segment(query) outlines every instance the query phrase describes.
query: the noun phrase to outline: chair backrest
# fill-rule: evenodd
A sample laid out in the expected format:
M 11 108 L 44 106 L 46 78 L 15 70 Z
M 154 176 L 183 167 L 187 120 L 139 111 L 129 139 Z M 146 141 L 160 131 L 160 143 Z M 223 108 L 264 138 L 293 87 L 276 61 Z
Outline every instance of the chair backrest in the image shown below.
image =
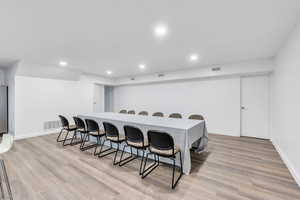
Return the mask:
M 152 114 L 152 116 L 163 117 L 164 117 L 164 114 L 161 112 L 156 112 Z
M 77 129 L 84 129 L 85 131 L 85 124 L 83 120 L 81 118 L 77 117 L 74 116 L 73 118 Z
M 173 155 L 174 153 L 174 141 L 172 137 L 172 136 L 165 132 L 155 131 L 151 130 L 147 133 L 150 146 L 160 150 L 173 150 Z
M 137 114 L 139 115 L 143 115 L 148 116 L 148 112 L 146 111 L 142 111 Z
M 119 113 L 127 114 L 127 110 L 123 109 L 124 110 L 120 110 Z
M 131 126 L 124 126 L 124 130 L 125 134 L 127 140 L 133 142 L 143 142 L 144 145 L 144 137 L 142 131 L 138 128 Z
M 127 114 L 135 114 L 135 111 L 133 110 L 129 110 Z
M 60 120 L 63 128 L 69 128 L 69 123 L 66 117 L 65 117 L 61 115 L 59 115 Z
M 118 128 L 114 125 L 108 122 L 103 122 L 103 125 L 105 130 L 106 136 L 113 137 L 119 137 L 119 133 Z
M 182 118 L 182 115 L 179 113 L 173 113 L 169 115 L 169 118 Z
M 199 120 L 204 120 L 204 117 L 202 115 L 194 114 L 192 115 L 190 115 L 188 119 Z
M 87 131 L 91 132 L 95 132 L 98 131 L 99 133 L 99 127 L 98 123 L 94 120 L 90 119 L 85 119 L 87 127 Z

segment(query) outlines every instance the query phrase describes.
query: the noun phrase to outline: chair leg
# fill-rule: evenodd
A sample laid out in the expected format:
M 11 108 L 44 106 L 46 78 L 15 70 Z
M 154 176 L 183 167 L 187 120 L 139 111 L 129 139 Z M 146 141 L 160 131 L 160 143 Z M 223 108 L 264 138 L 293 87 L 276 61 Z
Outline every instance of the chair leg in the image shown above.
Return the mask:
M 75 136 L 76 138 L 77 131 L 76 129 L 73 133 L 73 134 L 70 144 L 71 146 L 76 145 L 73 143 Z
M 80 134 L 80 140 L 81 138 L 80 148 L 80 150 L 83 142 L 84 136 L 84 135 L 81 131 Z
M 114 162 L 113 160 L 113 165 L 116 165 L 120 163 L 120 159 L 117 163 L 116 161 L 117 155 L 119 151 L 119 143 L 117 143 L 117 150 L 115 151 Z
M 66 146 L 70 144 L 65 144 L 65 142 L 68 138 L 67 139 L 69 132 L 68 130 L 67 133 L 63 141 L 63 146 Z
M 145 163 L 144 161 L 144 166 L 142 174 L 142 178 L 141 176 L 142 179 L 146 177 L 148 175 L 155 169 L 159 166 L 159 158 L 157 159 L 155 154 L 153 154 L 154 156 L 154 158 L 155 162 L 146 169 L 145 170 L 148 159 L 148 156 L 153 153 L 149 153 L 147 153 Z
M 82 142 L 80 146 L 80 150 L 83 150 L 83 148 L 85 144 L 87 138 L 87 134 L 85 134 L 84 133 Z
M 98 155 L 100 153 L 97 153 L 97 149 L 100 144 L 101 146 L 101 138 L 99 137 L 97 137 L 97 146 L 95 147 L 94 156 Z
M 86 146 L 85 147 L 85 143 L 88 141 L 91 141 L 89 140 L 89 136 L 90 135 L 86 134 L 88 136 L 86 136 L 84 141 L 81 147 L 81 151 L 85 151 L 92 148 L 97 147 L 98 144 L 96 143 L 97 144 L 93 144 Z M 88 140 L 85 139 L 88 138 Z
M 136 156 L 133 155 L 132 148 L 131 146 L 124 145 L 121 155 L 120 159 L 119 166 L 122 166 L 128 163 L 133 160 L 137 159 L 138 157 L 138 155 Z M 131 151 L 131 155 L 123 159 L 122 160 L 123 156 L 123 155 L 125 151 L 125 147 L 130 147 Z
M 175 166 L 176 160 L 176 156 L 173 161 L 173 165 L 172 180 L 172 189 L 174 189 L 182 176 L 183 175 L 182 162 L 181 152 L 179 152 L 180 158 L 180 174 L 175 183 L 174 182 L 175 170 L 176 164 Z
M 83 133 L 79 132 L 81 137 L 79 138 L 81 139 L 73 143 L 74 139 L 78 139 L 77 138 L 78 131 L 76 130 L 75 129 L 73 136 L 71 140 L 71 144 L 70 142 L 71 146 L 73 146 L 79 144 L 81 145 L 82 143 L 82 134 Z
M 107 139 L 104 139 L 101 145 L 99 154 L 98 155 L 99 158 L 101 158 L 113 153 L 116 153 L 117 150 L 110 151 L 113 149 L 111 141 L 110 142 L 110 148 L 106 149 L 107 150 L 102 151 L 105 141 L 107 141 Z M 109 153 L 104 154 L 102 153 L 107 152 Z M 109 151 L 111 152 L 108 152 Z
M 64 129 L 62 128 L 58 136 L 56 141 L 58 142 L 62 142 L 64 140 L 60 140 L 60 137 Z
M 142 175 L 142 169 L 144 158 L 145 151 L 143 150 L 142 149 L 143 155 L 142 153 L 142 158 L 140 164 L 139 175 Z M 138 153 L 138 152 L 137 151 L 137 153 Z

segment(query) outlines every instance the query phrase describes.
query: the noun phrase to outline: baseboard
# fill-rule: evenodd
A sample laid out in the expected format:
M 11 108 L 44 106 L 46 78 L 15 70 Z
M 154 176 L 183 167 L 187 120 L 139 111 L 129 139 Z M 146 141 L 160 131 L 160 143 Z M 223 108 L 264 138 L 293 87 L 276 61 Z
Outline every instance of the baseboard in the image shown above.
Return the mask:
M 18 140 L 23 139 L 34 137 L 40 136 L 47 135 L 55 133 L 57 133 L 61 130 L 59 129 L 53 129 L 45 131 L 30 133 L 32 134 L 26 134 L 22 135 L 16 134 L 14 138 L 14 140 Z
M 284 163 L 287 167 L 294 179 L 300 188 L 300 174 L 298 174 L 298 173 L 295 169 L 295 168 L 288 158 L 287 156 L 282 150 L 277 142 L 273 139 L 271 139 L 271 141 L 275 148 L 279 154 Z

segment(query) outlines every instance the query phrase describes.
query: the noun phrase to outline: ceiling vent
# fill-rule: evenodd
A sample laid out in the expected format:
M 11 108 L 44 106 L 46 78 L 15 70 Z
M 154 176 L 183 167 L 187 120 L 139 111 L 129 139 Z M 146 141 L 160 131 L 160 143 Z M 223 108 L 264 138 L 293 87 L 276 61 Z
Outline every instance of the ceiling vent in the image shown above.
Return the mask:
M 212 71 L 220 71 L 222 69 L 219 67 L 216 67 L 212 68 Z
M 164 77 L 165 75 L 166 74 L 161 74 L 163 73 L 156 75 L 159 77 Z

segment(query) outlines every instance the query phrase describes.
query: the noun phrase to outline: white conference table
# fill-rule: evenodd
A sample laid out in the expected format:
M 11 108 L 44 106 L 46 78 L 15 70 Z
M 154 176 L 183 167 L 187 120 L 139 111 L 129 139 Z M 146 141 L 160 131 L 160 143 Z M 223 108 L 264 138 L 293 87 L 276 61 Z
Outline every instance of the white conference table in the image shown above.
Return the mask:
M 147 132 L 150 130 L 154 130 L 163 131 L 169 133 L 173 137 L 175 145 L 179 146 L 181 150 L 183 162 L 183 171 L 187 176 L 190 172 L 191 168 L 191 160 L 190 149 L 193 143 L 197 141 L 202 137 L 207 134 L 206 126 L 205 125 L 205 121 L 201 120 L 197 120 L 181 119 L 158 117 L 137 115 L 121 114 L 119 113 L 106 112 L 102 113 L 92 113 L 82 114 L 78 116 L 84 119 L 92 119 L 98 122 L 101 128 L 103 128 L 103 122 L 109 122 L 114 124 L 118 129 L 120 134 L 124 136 L 124 125 L 129 125 L 134 126 L 140 129 L 143 133 L 145 138 L 147 137 Z M 171 163 L 169 159 L 161 159 L 162 163 L 163 162 Z M 179 157 L 176 160 L 176 165 L 179 165 Z

